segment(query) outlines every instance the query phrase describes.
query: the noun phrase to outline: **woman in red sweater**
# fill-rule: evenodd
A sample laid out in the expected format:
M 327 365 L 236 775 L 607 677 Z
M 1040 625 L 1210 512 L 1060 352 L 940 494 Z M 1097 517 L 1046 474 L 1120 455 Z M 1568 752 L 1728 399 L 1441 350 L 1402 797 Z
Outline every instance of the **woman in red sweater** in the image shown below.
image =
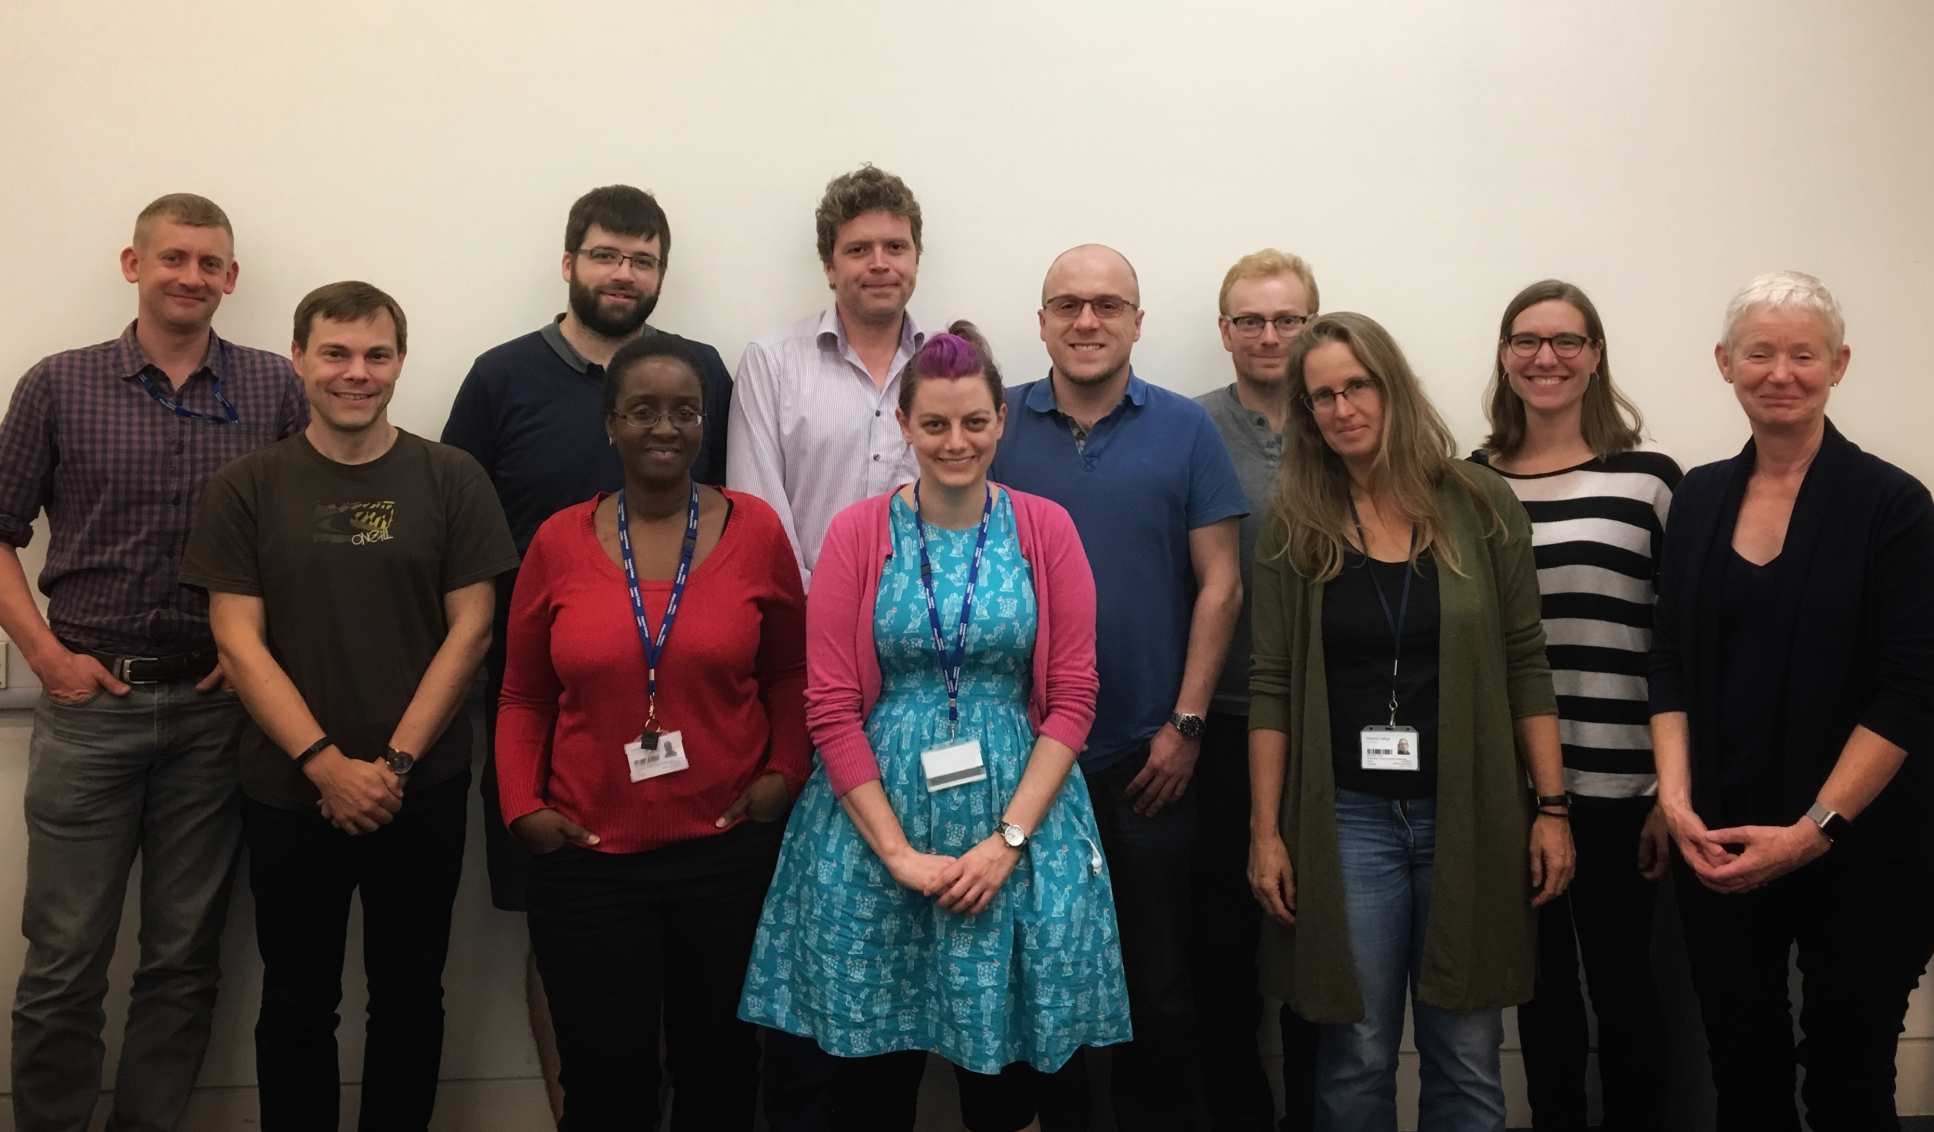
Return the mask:
M 623 460 L 624 489 L 564 510 L 540 527 L 525 557 L 512 601 L 496 749 L 504 821 L 534 855 L 529 902 L 529 931 L 557 1029 L 565 1107 L 561 1130 L 658 1127 L 660 1018 L 671 1048 L 677 1129 L 751 1129 L 758 1057 L 754 1028 L 735 1018 L 737 998 L 787 808 L 810 770 L 804 718 L 804 603 L 796 564 L 776 514 L 756 497 L 694 484 L 689 473 L 701 443 L 702 389 L 694 347 L 677 336 L 655 333 L 621 348 L 604 374 L 607 429 Z

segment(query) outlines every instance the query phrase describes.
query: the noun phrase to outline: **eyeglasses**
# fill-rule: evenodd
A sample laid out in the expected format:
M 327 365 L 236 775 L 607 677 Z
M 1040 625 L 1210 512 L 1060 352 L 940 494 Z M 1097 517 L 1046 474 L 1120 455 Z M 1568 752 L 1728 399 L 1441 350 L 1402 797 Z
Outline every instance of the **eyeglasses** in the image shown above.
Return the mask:
M 1584 336 L 1570 333 L 1547 336 L 1521 333 L 1508 336 L 1504 342 L 1515 355 L 1528 358 L 1535 356 L 1544 344 L 1549 343 L 1555 355 L 1561 358 L 1569 359 L 1578 356 L 1592 340 Z
M 1310 321 L 1309 316 L 1286 314 L 1269 317 L 1251 314 L 1235 316 L 1229 316 L 1227 320 L 1239 336 L 1247 338 L 1259 337 L 1265 326 L 1273 325 L 1280 337 L 1289 337 Z
M 587 249 L 579 249 L 578 254 L 584 255 L 599 267 L 615 270 L 622 264 L 628 262 L 640 273 L 656 272 L 662 263 L 657 256 L 647 253 L 626 254 L 615 248 L 600 246 Z
M 1050 315 L 1060 321 L 1071 322 L 1079 318 L 1085 308 L 1091 308 L 1096 318 L 1103 321 L 1115 320 L 1136 309 L 1136 303 L 1119 296 L 1105 295 L 1088 298 L 1071 295 L 1061 295 L 1050 298 L 1044 302 L 1043 309 Z
M 663 411 L 649 405 L 639 405 L 627 410 L 611 412 L 610 417 L 641 430 L 650 429 L 667 420 L 675 427 L 682 430 L 698 427 L 704 419 L 702 412 L 689 406 L 679 406 Z
M 1320 389 L 1313 393 L 1303 394 L 1300 399 L 1313 413 L 1326 413 L 1334 411 L 1339 397 L 1358 407 L 1363 407 L 1367 395 L 1380 391 L 1380 386 L 1374 379 L 1361 377 L 1349 379 L 1339 390 Z

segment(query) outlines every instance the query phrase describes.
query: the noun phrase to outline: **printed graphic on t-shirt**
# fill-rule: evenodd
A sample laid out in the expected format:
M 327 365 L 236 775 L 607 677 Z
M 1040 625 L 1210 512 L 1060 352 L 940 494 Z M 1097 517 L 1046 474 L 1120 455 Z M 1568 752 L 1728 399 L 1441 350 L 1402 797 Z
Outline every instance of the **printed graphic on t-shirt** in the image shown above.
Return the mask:
M 392 528 L 396 509 L 395 500 L 316 504 L 312 543 L 345 543 L 360 546 L 393 540 Z

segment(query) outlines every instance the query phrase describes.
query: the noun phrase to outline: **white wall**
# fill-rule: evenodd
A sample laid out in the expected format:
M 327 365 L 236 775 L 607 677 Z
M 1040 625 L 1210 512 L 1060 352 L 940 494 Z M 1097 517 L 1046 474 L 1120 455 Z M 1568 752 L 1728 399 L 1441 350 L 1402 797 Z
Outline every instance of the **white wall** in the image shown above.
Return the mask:
M 1328 308 L 1369 311 L 1397 333 L 1466 446 L 1480 438 L 1479 399 L 1499 310 L 1521 284 L 1554 273 L 1586 286 L 1605 314 L 1619 381 L 1647 411 L 1652 433 L 1688 465 L 1730 453 L 1745 437 L 1741 418 L 1708 359 L 1729 292 L 1756 270 L 1792 266 L 1822 274 L 1846 306 L 1855 358 L 1834 415 L 1855 440 L 1929 479 L 1934 463 L 1924 439 L 1934 395 L 1921 381 L 1934 282 L 1934 225 L 1927 216 L 1934 7 L 1917 0 L 1584 3 L 1512 0 L 1422 3 L 1070 0 L 969 5 L 733 3 L 677 5 L 585 0 L 547 12 L 504 1 L 303 4 L 209 0 L 191 6 L 15 0 L 0 7 L 0 206 L 9 270 L 0 271 L 0 394 L 40 355 L 118 333 L 134 305 L 113 264 L 138 208 L 163 191 L 190 189 L 215 197 L 235 219 L 242 276 L 217 325 L 238 341 L 281 347 L 295 300 L 318 283 L 361 276 L 394 292 L 411 315 L 414 347 L 393 412 L 405 427 L 434 435 L 470 358 L 562 309 L 556 266 L 567 203 L 590 185 L 623 180 L 653 189 L 670 212 L 676 241 L 658 324 L 712 341 L 733 361 L 746 339 L 822 305 L 810 213 L 826 178 L 869 159 L 907 178 L 927 212 L 927 248 L 916 313 L 977 319 L 1016 378 L 1045 369 L 1033 321 L 1042 271 L 1056 251 L 1085 239 L 1115 243 L 1138 264 L 1148 313 L 1138 366 L 1145 377 L 1194 393 L 1228 380 L 1212 319 L 1219 276 L 1237 255 L 1274 243 L 1313 261 Z M 516 1010 L 494 1006 L 453 1026 L 451 1076 L 509 1074 Z M 247 1078 L 248 945 L 241 934 L 211 1077 Z M 452 955 L 454 998 L 512 997 L 514 940 Z M 0 859 L 19 858 L 19 742 L 0 741 Z M 471 880 L 459 933 L 508 933 Z M 1903 1083 L 1923 1112 L 1934 1102 L 1924 1056 Z M 1923 1044 L 1934 1022 L 1917 998 L 1909 1030 Z M 0 984 L 9 984 L 19 945 L 0 940 Z M 0 897 L 17 898 L 17 878 L 0 872 Z

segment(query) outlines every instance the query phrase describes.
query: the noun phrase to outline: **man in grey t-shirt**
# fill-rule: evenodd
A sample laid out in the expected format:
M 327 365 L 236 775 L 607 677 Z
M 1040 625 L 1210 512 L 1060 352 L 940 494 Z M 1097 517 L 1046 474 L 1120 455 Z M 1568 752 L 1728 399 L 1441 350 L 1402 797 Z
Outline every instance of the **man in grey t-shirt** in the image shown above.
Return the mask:
M 1202 825 L 1195 860 L 1195 931 L 1190 950 L 1199 1019 L 1201 1072 L 1216 1127 L 1266 1128 L 1272 1117 L 1272 1100 L 1254 1036 L 1263 1010 L 1255 970 L 1261 913 L 1246 884 L 1249 802 L 1247 735 L 1251 643 L 1249 591 L 1257 540 L 1273 514 L 1274 482 L 1283 449 L 1285 421 L 1294 392 L 1286 387 L 1290 344 L 1318 309 L 1318 289 L 1304 260 L 1271 248 L 1244 257 L 1228 270 L 1221 287 L 1219 329 L 1234 366 L 1235 383 L 1197 398 L 1222 435 L 1251 508 L 1239 528 L 1244 607 L 1213 699 L 1196 774 Z M 1282 1009 L 1286 1114 L 1280 1127 L 1294 1130 L 1309 1126 L 1315 1027 Z

